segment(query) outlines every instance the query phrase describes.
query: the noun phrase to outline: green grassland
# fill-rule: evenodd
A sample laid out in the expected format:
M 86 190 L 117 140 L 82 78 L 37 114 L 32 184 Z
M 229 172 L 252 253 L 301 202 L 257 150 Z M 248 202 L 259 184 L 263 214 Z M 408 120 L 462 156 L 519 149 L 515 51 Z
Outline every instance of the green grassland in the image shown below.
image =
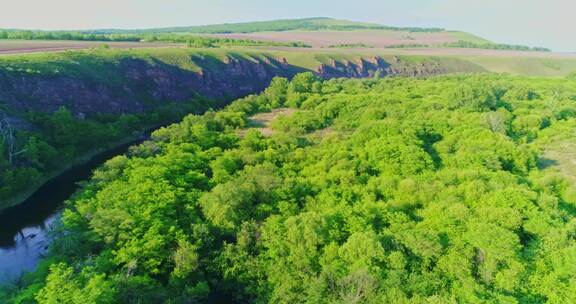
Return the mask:
M 401 58 L 406 61 L 423 61 L 434 59 L 447 66 L 451 72 L 491 72 L 530 76 L 565 77 L 576 70 L 576 56 L 531 56 L 527 54 L 519 53 L 514 56 L 503 52 L 501 56 L 495 51 L 485 55 L 447 55 L 430 53 L 430 55 L 411 55 L 410 51 L 401 50 L 357 49 L 313 49 L 250 47 L 232 47 L 230 48 L 152 48 L 130 49 L 109 49 L 70 51 L 55 53 L 21 54 L 0 56 L 0 69 L 7 71 L 17 71 L 22 73 L 39 74 L 65 73 L 72 76 L 88 76 L 97 78 L 114 79 L 115 75 L 106 73 L 105 66 L 116 64 L 123 58 L 139 58 L 151 61 L 157 60 L 189 71 L 198 71 L 202 68 L 196 63 L 197 59 L 210 58 L 221 61 L 230 56 L 258 59 L 273 58 L 286 58 L 290 65 L 313 71 L 317 69 L 319 65 L 328 63 L 331 59 L 342 62 L 355 61 L 374 56 L 380 56 L 391 61 L 395 58 Z M 470 70 L 473 65 L 475 70 Z
M 151 32 L 156 33 L 183 33 L 181 32 L 210 34 L 225 33 L 247 33 L 271 31 L 311 30 L 309 31 L 322 30 L 348 30 L 371 29 L 383 29 L 402 30 L 432 32 L 443 31 L 442 29 L 430 28 L 407 28 L 386 26 L 377 24 L 343 20 L 321 17 L 316 18 L 292 19 L 252 22 L 209 25 L 199 26 L 179 27 L 159 28 L 143 30 L 104 30 L 86 31 L 93 33 L 147 33 Z
M 331 64 L 335 61 L 343 64 L 352 63 L 356 64 L 363 59 L 368 59 L 378 56 L 391 63 L 398 59 L 409 65 L 416 65 L 427 62 L 436 62 L 448 72 L 485 72 L 486 70 L 478 65 L 456 57 L 395 55 L 377 52 L 307 51 L 273 50 L 248 48 L 192 49 L 183 48 L 173 49 L 141 49 L 123 50 L 119 49 L 71 51 L 56 53 L 35 54 L 0 56 L 0 69 L 10 73 L 16 73 L 26 75 L 66 75 L 72 77 L 87 78 L 107 82 L 116 82 L 122 81 L 112 67 L 119 64 L 123 59 L 130 58 L 142 59 L 147 61 L 151 64 L 161 63 L 169 65 L 185 70 L 196 72 L 206 69 L 217 68 L 228 58 L 233 57 L 260 62 L 270 59 L 281 60 L 286 59 L 287 63 L 294 68 L 311 71 L 316 71 L 323 64 Z
M 566 76 L 572 72 L 576 71 L 576 56 L 570 57 L 542 57 L 538 58 L 532 57 L 517 57 L 503 56 L 501 57 L 497 56 L 485 56 L 463 57 L 463 59 L 468 60 L 485 68 L 486 70 L 498 73 L 508 73 L 520 75 L 535 76 L 563 77 Z
M 481 44 L 486 43 L 492 43 L 492 42 L 488 40 L 470 33 L 459 31 L 448 31 L 447 33 L 454 39 L 457 41 L 460 40 L 475 43 Z

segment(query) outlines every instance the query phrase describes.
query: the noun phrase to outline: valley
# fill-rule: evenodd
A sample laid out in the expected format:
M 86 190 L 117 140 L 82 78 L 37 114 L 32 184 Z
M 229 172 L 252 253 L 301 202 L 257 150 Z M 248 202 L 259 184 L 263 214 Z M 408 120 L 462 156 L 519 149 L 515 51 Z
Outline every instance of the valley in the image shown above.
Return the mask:
M 367 55 L 334 56 L 330 54 L 307 55 L 303 57 L 298 53 L 231 50 L 144 49 L 140 50 L 106 50 L 80 51 L 51 54 L 16 55 L 0 57 L 0 103 L 6 116 L 5 120 L 15 132 L 22 128 L 21 136 L 13 138 L 15 145 L 5 154 L 6 162 L 20 163 L 11 174 L 3 176 L 5 186 L 0 193 L 0 208 L 15 204 L 44 182 L 46 177 L 59 170 L 69 163 L 98 147 L 111 144 L 143 128 L 175 121 L 185 113 L 200 113 L 211 108 L 218 108 L 233 99 L 262 91 L 275 76 L 292 77 L 300 72 L 311 71 L 324 78 L 348 77 L 357 78 L 394 75 L 425 76 L 461 71 L 479 71 L 478 67 L 457 59 L 419 58 Z M 68 136 L 66 143 L 72 149 L 59 158 L 46 153 L 55 149 L 54 145 L 62 145 L 56 135 L 38 131 L 39 125 L 48 126 Z M 34 151 L 31 145 L 42 146 L 35 156 L 25 152 L 11 162 L 10 155 L 20 151 Z M 19 174 L 28 174 L 26 181 L 19 181 Z M 87 131 L 93 132 L 92 138 L 85 137 Z M 64 119 L 72 128 L 62 125 Z M 107 128 L 113 132 L 99 133 Z M 38 176 L 31 181 L 30 174 Z M 55 113 L 50 117 L 42 113 Z
M 574 137 L 576 130 L 576 54 L 555 52 L 543 47 L 496 43 L 467 32 L 431 27 L 401 27 L 328 18 L 306 18 L 196 26 L 164 27 L 142 29 L 44 30 L 0 29 L 0 303 L 9 303 L 138 303 L 573 303 L 575 249 L 573 233 L 576 205 Z
M 573 249 L 572 241 L 548 242 L 568 232 L 563 218 L 572 216 L 574 185 L 563 182 L 561 170 L 537 165 L 547 142 L 573 136 L 576 88 L 572 80 L 495 75 L 452 75 L 421 78 L 345 79 L 322 80 L 310 72 L 296 75 L 291 81 L 276 77 L 262 93 L 238 99 L 220 111 L 185 117 L 181 122 L 155 131 L 150 140 L 105 163 L 71 200 L 63 216 L 64 229 L 59 232 L 42 270 L 23 277 L 25 289 L 20 289 L 19 296 L 35 294 L 40 301 L 63 296 L 89 301 L 107 296 L 114 302 L 157 302 L 190 298 L 211 302 L 234 298 L 236 302 L 302 302 L 320 292 L 329 301 L 342 301 L 357 294 L 354 288 L 351 295 L 346 284 L 373 283 L 360 298 L 387 301 L 401 297 L 404 301 L 459 298 L 475 301 L 487 296 L 526 301 L 561 298 L 554 287 L 563 267 L 553 265 L 559 255 Z M 398 284 L 396 275 L 404 280 L 428 278 L 429 286 L 422 290 L 411 284 L 397 285 L 395 292 L 377 286 Z M 335 287 L 318 287 L 314 280 L 337 280 Z M 74 289 L 51 291 L 53 285 L 74 284 Z M 450 259 L 461 259 L 457 269 L 444 265 Z M 534 268 L 529 265 L 550 263 L 550 267 Z M 530 248 L 537 249 L 533 255 L 521 254 Z

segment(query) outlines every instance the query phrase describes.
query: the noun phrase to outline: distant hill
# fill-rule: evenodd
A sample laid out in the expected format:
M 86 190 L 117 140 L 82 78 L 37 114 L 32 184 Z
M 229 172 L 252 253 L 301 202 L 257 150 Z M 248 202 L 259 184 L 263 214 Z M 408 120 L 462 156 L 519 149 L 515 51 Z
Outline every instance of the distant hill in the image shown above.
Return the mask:
M 437 28 L 403 27 L 395 27 L 371 23 L 358 22 L 321 17 L 315 18 L 293 19 L 239 23 L 232 23 L 211 25 L 179 27 L 157 28 L 138 30 L 123 30 L 109 29 L 86 31 L 86 33 L 104 33 L 108 34 L 119 33 L 188 33 L 211 34 L 242 33 L 267 32 L 271 31 L 274 32 L 303 30 L 315 31 L 324 30 L 338 30 L 342 31 L 357 30 L 366 30 L 370 29 L 375 30 L 392 30 L 416 32 L 441 32 L 445 29 Z
M 371 23 L 351 21 L 322 17 L 314 18 L 292 19 L 194 26 L 140 29 L 100 29 L 81 31 L 56 31 L 0 30 L 0 40 L 63 40 L 84 41 L 155 42 L 182 44 L 192 47 L 278 47 L 351 49 L 358 48 L 365 49 L 369 48 L 406 49 L 423 48 L 430 49 L 447 48 L 470 49 L 505 50 L 539 52 L 550 52 L 548 48 L 518 45 L 498 44 L 466 32 L 446 30 L 442 28 L 426 27 L 397 27 Z M 425 55 L 433 55 L 432 51 Z

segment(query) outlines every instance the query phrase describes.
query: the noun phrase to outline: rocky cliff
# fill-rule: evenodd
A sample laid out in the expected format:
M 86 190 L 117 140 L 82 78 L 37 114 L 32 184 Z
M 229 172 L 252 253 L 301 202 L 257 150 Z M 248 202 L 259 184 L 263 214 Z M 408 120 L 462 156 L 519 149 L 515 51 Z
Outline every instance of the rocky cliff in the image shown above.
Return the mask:
M 321 64 L 316 71 L 318 75 L 324 78 L 338 78 L 342 77 L 361 78 L 366 78 L 378 76 L 382 77 L 394 75 L 411 76 L 428 76 L 442 74 L 450 72 L 448 68 L 443 66 L 440 61 L 432 59 L 416 63 L 409 63 L 402 60 L 398 57 L 393 57 L 388 61 L 381 57 L 375 56 L 370 57 L 365 57 L 352 61 L 340 61 L 332 60 L 327 64 Z
M 161 102 L 173 101 L 184 102 L 198 95 L 216 99 L 231 99 L 263 90 L 274 76 L 290 76 L 295 73 L 289 67 L 278 62 L 249 60 L 230 57 L 207 68 L 196 71 L 181 68 L 158 61 L 151 62 L 147 60 L 135 58 L 127 58 L 120 60 L 115 66 L 106 66 L 112 71 L 106 71 L 115 75 L 114 80 L 73 76 L 64 73 L 47 75 L 39 74 L 10 73 L 0 70 L 0 102 L 4 103 L 15 110 L 29 110 L 51 112 L 64 105 L 73 112 L 87 114 L 99 112 L 112 113 L 135 113 L 144 111 Z M 200 58 L 199 64 L 204 64 Z
M 106 77 L 97 77 L 92 73 L 84 72 L 91 66 L 77 66 L 74 73 L 31 73 L 0 68 L 0 103 L 17 111 L 34 111 L 53 112 L 63 105 L 77 114 L 106 113 L 136 113 L 148 110 L 163 102 L 185 102 L 196 96 L 225 100 L 230 100 L 263 90 L 275 76 L 290 77 L 307 69 L 292 65 L 286 58 L 267 56 L 256 57 L 228 55 L 219 59 L 207 56 L 195 56 L 191 59 L 198 68 L 192 69 L 149 58 L 125 57 L 98 67 Z M 433 60 L 414 63 L 407 63 L 396 57 L 388 60 L 382 57 L 373 56 L 349 61 L 341 61 L 333 60 L 326 64 L 321 64 L 313 71 L 322 78 L 351 77 L 356 78 L 393 75 L 432 75 L 449 72 L 438 62 Z

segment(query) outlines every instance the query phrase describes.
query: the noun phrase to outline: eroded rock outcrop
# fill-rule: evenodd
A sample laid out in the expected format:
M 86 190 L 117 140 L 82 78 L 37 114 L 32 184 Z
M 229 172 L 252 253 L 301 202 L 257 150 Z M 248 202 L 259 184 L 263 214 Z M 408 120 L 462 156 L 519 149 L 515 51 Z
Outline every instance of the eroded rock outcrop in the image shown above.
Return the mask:
M 423 62 L 410 64 L 403 61 L 399 57 L 394 57 L 388 61 L 381 57 L 372 57 L 362 58 L 355 61 L 341 61 L 332 60 L 327 64 L 323 64 L 318 67 L 317 72 L 321 77 L 326 78 L 353 77 L 351 78 L 366 78 L 378 76 L 382 77 L 387 76 L 429 76 L 447 73 L 449 71 L 442 66 L 440 62 L 436 60 L 431 60 Z
M 229 55 L 220 60 L 210 57 L 195 56 L 191 59 L 200 69 L 184 68 L 158 60 L 127 57 L 103 67 L 108 77 L 69 75 L 65 73 L 54 73 L 49 75 L 11 72 L 0 69 L 0 102 L 11 108 L 21 111 L 31 110 L 35 111 L 52 112 L 64 105 L 75 113 L 87 114 L 96 113 L 136 113 L 148 110 L 163 102 L 185 102 L 199 95 L 214 99 L 231 100 L 263 90 L 275 76 L 291 77 L 297 73 L 307 70 L 291 65 L 286 58 L 261 57 L 255 58 Z M 374 56 L 359 59 L 355 61 L 333 61 L 320 65 L 314 72 L 319 76 L 325 78 L 345 77 L 360 78 L 393 75 L 434 75 L 446 72 L 438 62 L 433 61 L 415 64 L 404 63 L 399 58 L 387 60 L 381 57 Z

